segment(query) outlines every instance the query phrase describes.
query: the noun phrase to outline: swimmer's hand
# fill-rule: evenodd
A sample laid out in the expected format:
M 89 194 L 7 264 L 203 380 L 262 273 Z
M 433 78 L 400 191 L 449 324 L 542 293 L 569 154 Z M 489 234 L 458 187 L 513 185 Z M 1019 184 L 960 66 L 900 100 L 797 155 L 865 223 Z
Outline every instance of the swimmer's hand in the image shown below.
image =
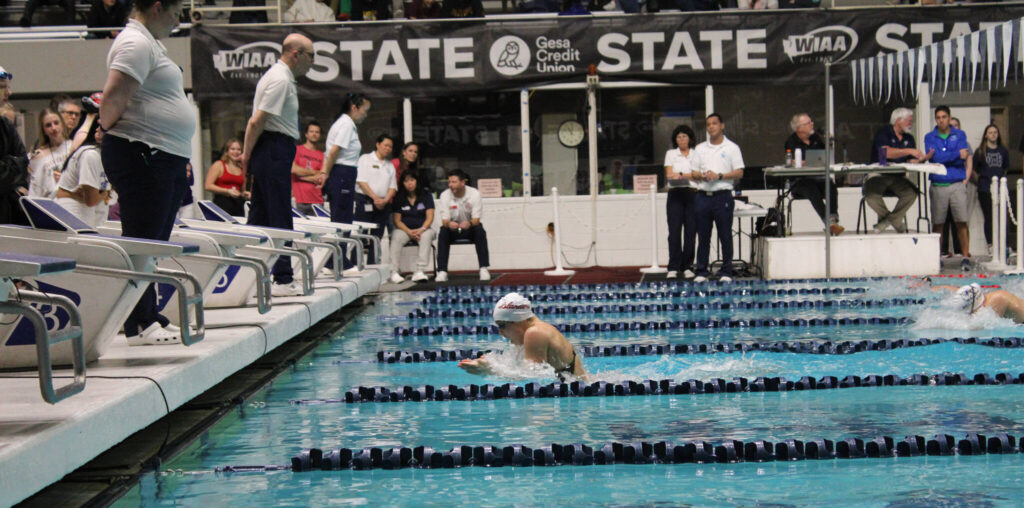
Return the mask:
M 491 373 L 489 362 L 484 358 L 480 358 L 476 359 L 463 359 L 458 363 L 458 367 L 471 374 L 478 375 L 486 375 Z

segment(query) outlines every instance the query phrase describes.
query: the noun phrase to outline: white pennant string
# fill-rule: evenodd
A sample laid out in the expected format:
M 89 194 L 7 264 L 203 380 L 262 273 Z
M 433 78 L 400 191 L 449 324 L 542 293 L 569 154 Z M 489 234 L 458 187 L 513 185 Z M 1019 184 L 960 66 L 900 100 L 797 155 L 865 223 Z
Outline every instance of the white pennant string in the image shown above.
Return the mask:
M 970 34 L 968 39 L 969 45 L 969 60 L 971 71 L 971 76 L 970 91 L 974 92 L 979 65 L 981 65 L 983 71 L 988 63 L 982 61 L 982 57 L 979 49 L 979 45 L 981 41 L 981 32 L 975 32 Z
M 894 76 L 893 67 L 894 58 L 892 52 L 884 56 L 886 76 L 886 85 L 885 102 L 889 102 L 892 95 L 892 88 Z
M 934 94 L 936 86 L 936 82 L 938 65 L 938 45 L 934 43 L 926 47 L 929 55 L 929 61 L 930 79 L 929 86 L 932 93 Z
M 952 44 L 956 58 L 956 64 L 955 68 L 958 81 L 958 91 L 963 92 L 963 78 L 965 73 L 966 43 L 965 37 L 961 36 L 951 42 Z
M 1011 62 L 1011 56 L 1014 27 L 1015 26 L 1013 22 L 1005 22 L 1002 27 L 1002 50 L 1003 86 L 1006 86 L 1008 77 L 1009 69 Z
M 869 101 L 866 87 L 867 81 L 867 68 L 866 64 L 865 59 L 860 59 L 859 63 L 860 69 L 860 87 L 861 95 L 866 105 Z
M 917 64 L 915 68 L 915 76 L 912 82 L 914 89 L 915 100 L 918 96 L 918 87 L 923 81 L 925 76 L 924 72 L 925 68 L 927 53 L 925 46 L 917 49 Z
M 985 66 L 984 70 L 988 78 L 988 89 L 991 90 L 995 79 L 995 68 L 998 63 L 998 55 L 996 49 L 996 37 L 998 27 L 990 27 L 984 31 L 985 53 L 984 62 Z
M 867 85 L 868 96 L 871 102 L 875 102 L 874 72 L 874 63 L 872 59 L 867 62 Z
M 900 50 L 895 56 L 897 73 L 897 77 L 899 86 L 899 91 L 901 100 L 905 99 L 904 67 L 904 52 Z
M 953 64 L 953 54 L 952 41 L 947 39 L 948 40 L 942 42 L 942 53 L 943 77 L 943 90 L 942 95 L 945 96 L 948 90 L 950 78 L 951 68 Z

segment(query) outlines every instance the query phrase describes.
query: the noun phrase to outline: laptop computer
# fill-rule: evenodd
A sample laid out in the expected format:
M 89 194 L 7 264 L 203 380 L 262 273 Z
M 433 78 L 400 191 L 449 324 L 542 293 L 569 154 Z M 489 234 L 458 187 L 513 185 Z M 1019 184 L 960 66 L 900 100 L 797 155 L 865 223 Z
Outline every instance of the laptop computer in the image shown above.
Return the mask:
M 806 167 L 823 167 L 826 165 L 825 150 L 821 149 L 810 149 L 805 152 L 803 166 Z

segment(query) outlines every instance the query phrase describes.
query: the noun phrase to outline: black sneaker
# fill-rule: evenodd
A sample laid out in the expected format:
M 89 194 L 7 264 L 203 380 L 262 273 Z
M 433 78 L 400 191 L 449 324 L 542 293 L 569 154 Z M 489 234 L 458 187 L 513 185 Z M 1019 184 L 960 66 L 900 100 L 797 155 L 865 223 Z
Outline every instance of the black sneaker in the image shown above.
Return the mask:
M 963 258 L 961 262 L 961 267 L 962 271 L 967 272 L 971 270 L 971 262 L 969 258 Z

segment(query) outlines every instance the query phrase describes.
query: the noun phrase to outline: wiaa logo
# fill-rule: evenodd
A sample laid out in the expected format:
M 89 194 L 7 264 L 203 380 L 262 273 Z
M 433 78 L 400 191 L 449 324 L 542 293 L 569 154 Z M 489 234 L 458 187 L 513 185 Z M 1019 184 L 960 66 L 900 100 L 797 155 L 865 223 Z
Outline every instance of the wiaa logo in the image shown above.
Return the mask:
M 802 35 L 792 35 L 783 40 L 783 48 L 785 53 L 793 63 L 823 62 L 828 61 L 833 63 L 842 61 L 850 55 L 856 47 L 858 42 L 858 35 L 854 30 L 846 26 L 835 25 L 818 28 Z
M 531 51 L 527 43 L 522 39 L 513 35 L 507 35 L 497 39 L 492 43 L 489 54 L 491 66 L 499 73 L 508 76 L 512 76 L 520 74 L 528 68 L 531 60 Z
M 221 50 L 212 56 L 214 66 L 223 77 L 232 77 L 237 74 L 246 73 L 260 74 L 276 62 L 279 58 L 281 51 L 280 43 L 261 41 L 243 45 L 233 50 Z

